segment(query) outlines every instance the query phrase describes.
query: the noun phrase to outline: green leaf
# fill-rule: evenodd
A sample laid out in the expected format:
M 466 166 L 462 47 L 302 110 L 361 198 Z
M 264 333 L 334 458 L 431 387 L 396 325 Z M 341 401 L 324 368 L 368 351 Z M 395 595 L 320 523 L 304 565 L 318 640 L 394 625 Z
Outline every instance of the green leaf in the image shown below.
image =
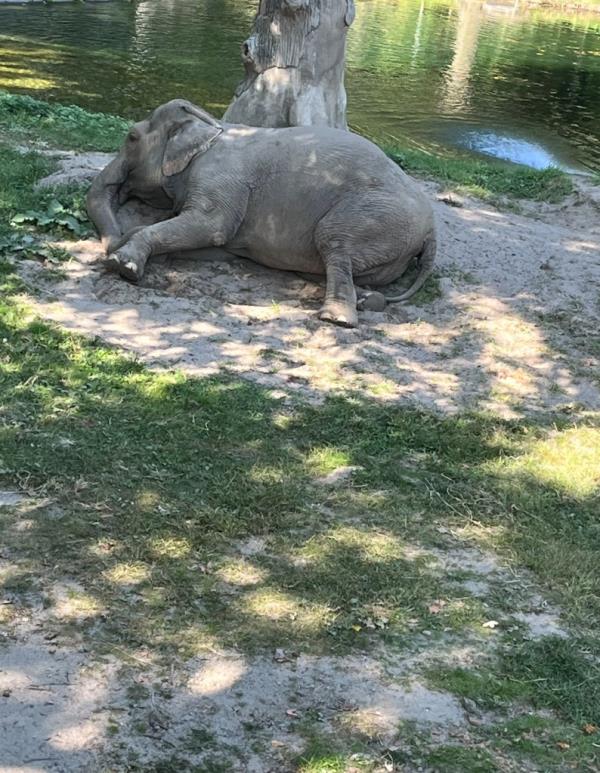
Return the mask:
M 48 207 L 47 212 L 51 215 L 55 215 L 66 211 L 62 203 L 58 199 L 53 199 L 50 203 Z

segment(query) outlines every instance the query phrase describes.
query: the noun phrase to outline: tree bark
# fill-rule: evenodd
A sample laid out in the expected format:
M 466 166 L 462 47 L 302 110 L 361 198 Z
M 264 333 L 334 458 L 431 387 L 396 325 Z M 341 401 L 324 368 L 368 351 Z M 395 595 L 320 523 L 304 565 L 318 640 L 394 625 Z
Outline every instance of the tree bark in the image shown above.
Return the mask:
M 344 72 L 346 33 L 355 16 L 354 0 L 261 0 L 251 35 L 242 45 L 242 58 L 247 74 L 236 90 L 234 98 L 224 116 L 225 121 L 268 127 L 323 125 L 347 130 Z

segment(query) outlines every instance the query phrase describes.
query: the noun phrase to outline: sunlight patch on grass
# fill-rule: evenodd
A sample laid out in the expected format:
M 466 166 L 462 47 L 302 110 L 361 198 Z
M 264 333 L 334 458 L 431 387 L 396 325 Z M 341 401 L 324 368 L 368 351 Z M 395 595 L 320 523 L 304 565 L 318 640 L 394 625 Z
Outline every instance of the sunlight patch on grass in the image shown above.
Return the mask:
M 154 554 L 159 558 L 183 559 L 190 555 L 192 548 L 188 539 L 173 537 L 158 537 L 150 540 L 149 547 Z
M 93 556 L 99 558 L 106 558 L 119 550 L 123 547 L 121 543 L 113 539 L 109 540 L 101 539 L 94 544 L 91 544 L 88 548 L 88 553 Z
M 344 756 L 336 754 L 325 754 L 324 756 L 312 757 L 301 763 L 299 769 L 299 773 L 343 773 L 347 770 L 346 763 Z
M 397 391 L 397 384 L 389 379 L 383 379 L 369 386 L 368 389 L 369 393 L 377 397 L 387 397 L 395 395 Z
M 255 483 L 270 484 L 284 482 L 284 475 L 282 470 L 270 465 L 255 465 L 248 471 L 248 478 Z
M 17 83 L 17 87 L 31 91 L 46 91 L 55 87 L 56 82 L 52 80 L 31 76 L 24 73 L 19 76 Z M 0 88 L 7 89 L 15 85 L 13 77 L 0 77 Z
M 340 467 L 346 466 L 351 464 L 350 456 L 345 452 L 340 449 L 332 447 L 314 449 L 307 455 L 306 462 L 311 473 L 317 476 L 322 476 L 334 471 Z
M 306 605 L 291 595 L 273 588 L 263 588 L 249 593 L 244 596 L 243 605 L 251 612 L 255 614 L 260 618 L 272 621 L 297 621 L 304 628 L 316 630 L 322 628 L 331 617 L 332 613 L 327 606 L 314 602 Z
M 372 531 L 354 527 L 338 526 L 321 536 L 316 537 L 311 540 L 297 552 L 297 556 L 309 561 L 326 562 L 331 555 L 337 552 L 340 548 L 354 550 L 366 561 L 375 563 L 392 561 L 402 558 L 414 559 L 423 557 L 427 555 L 425 551 L 406 544 L 393 534 L 382 531 Z
M 68 589 L 65 591 L 59 588 L 55 595 L 55 599 L 53 607 L 53 616 L 60 619 L 74 621 L 94 617 L 100 614 L 102 610 L 102 606 L 96 598 L 84 591 Z
M 472 543 L 476 544 L 481 550 L 494 550 L 509 537 L 510 533 L 505 524 L 486 524 L 475 521 L 467 522 L 462 526 L 456 526 L 453 530 L 454 536 L 467 544 Z
M 292 423 L 293 420 L 291 416 L 281 413 L 279 414 L 275 414 L 272 419 L 272 423 L 277 429 L 284 430 L 288 429 Z
M 150 570 L 148 566 L 140 562 L 121 562 L 112 567 L 104 572 L 103 576 L 111 582 L 118 585 L 125 586 L 137 585 L 150 579 Z
M 600 485 L 600 428 L 578 427 L 561 432 L 557 432 L 547 439 L 534 443 L 530 453 L 516 460 L 504 469 L 504 474 L 511 477 L 517 474 L 524 474 L 532 477 L 543 483 L 577 498 L 589 497 L 597 491 Z
M 217 576 L 226 583 L 239 586 L 252 586 L 264 581 L 267 579 L 268 575 L 267 571 L 263 569 L 253 565 L 247 561 L 239 559 L 228 562 L 217 571 Z
M 160 496 L 157 492 L 148 490 L 142 490 L 136 497 L 135 501 L 138 508 L 142 510 L 147 510 L 156 508 L 160 502 Z

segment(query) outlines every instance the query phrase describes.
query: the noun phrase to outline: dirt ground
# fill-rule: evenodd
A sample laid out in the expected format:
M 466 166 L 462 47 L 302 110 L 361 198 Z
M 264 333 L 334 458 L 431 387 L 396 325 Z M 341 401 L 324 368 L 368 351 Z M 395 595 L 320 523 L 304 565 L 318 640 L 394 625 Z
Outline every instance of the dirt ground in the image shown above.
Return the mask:
M 600 362 L 585 349 L 589 336 L 597 336 L 600 320 L 600 200 L 597 190 L 579 180 L 576 193 L 561 206 L 523 204 L 519 213 L 443 192 L 433 184 L 423 184 L 434 202 L 439 228 L 439 257 L 435 276 L 414 304 L 388 307 L 384 313 L 361 313 L 359 329 L 345 331 L 316 319 L 323 288 L 293 274 L 273 272 L 241 259 L 155 259 L 139 287 L 103 271 L 99 244 L 92 240 L 67 245 L 75 258 L 63 266 L 67 279 L 49 282 L 40 263 L 22 263 L 22 274 L 32 293 L 27 299 L 40 315 L 74 331 L 101 338 L 130 352 L 153 368 L 177 368 L 200 376 L 226 369 L 286 395 L 295 393 L 317 401 L 327 394 L 350 391 L 383 401 L 402 401 L 445 412 L 482 408 L 508 417 L 573 405 L 590 410 L 600 409 Z M 111 765 L 111 729 L 117 724 L 141 770 L 149 770 L 157 755 L 180 750 L 194 729 L 208 728 L 201 756 L 187 755 L 206 769 L 264 773 L 288 770 L 284 761 L 303 749 L 294 723 L 307 712 L 331 732 L 350 722 L 393 747 L 400 719 L 425 723 L 430 738 L 459 739 L 481 721 L 452 695 L 428 689 L 415 675 L 416 662 L 397 662 L 383 649 L 361 656 L 333 658 L 275 652 L 272 657 L 247 657 L 234 652 L 217 652 L 167 670 L 156 667 L 151 652 L 140 652 L 135 663 L 115 657 L 90 659 L 84 645 L 58 646 L 48 632 L 49 615 L 77 616 L 69 589 L 57 587 L 51 611 L 41 606 L 33 613 L 12 619 L 0 657 L 0 738 L 11 738 L 0 764 L 1 773 L 26 773 L 123 770 L 123 761 Z M 467 591 L 481 596 L 508 577 L 493 555 L 462 551 L 435 556 L 441 573 L 459 565 L 476 575 Z M 562 634 L 557 615 L 533 589 L 515 612 L 535 636 L 548 633 Z M 468 663 L 492 646 L 493 630 L 444 650 L 448 663 Z M 29 509 L 44 506 L 11 492 L 0 492 L 0 507 L 20 508 L 25 529 Z M 232 752 L 225 767 L 208 767 L 206 749 Z M 440 656 L 424 642 L 419 662 Z M 11 555 L 0 555 L 0 573 L 10 571 Z M 263 549 L 259 540 L 239 553 Z M 94 167 L 82 162 L 82 177 Z
M 586 338 L 596 335 L 600 316 L 600 192 L 580 177 L 576 193 L 560 205 L 522 204 L 519 214 L 441 191 L 433 184 L 424 184 L 436 208 L 440 245 L 436 274 L 413 304 L 389 306 L 384 313 L 361 312 L 359 329 L 347 330 L 321 323 L 316 316 L 324 288 L 292 273 L 272 271 L 240 258 L 211 259 L 209 251 L 193 259 L 164 257 L 153 260 L 141 285 L 134 286 L 103 270 L 99 245 L 95 240 L 68 245 L 75 259 L 64 266 L 68 280 L 46 286 L 40 264 L 31 262 L 24 273 L 38 294 L 35 305 L 39 313 L 71 330 L 100 337 L 132 353 L 152 367 L 176 368 L 199 376 L 226 369 L 276 389 L 299 392 L 311 398 L 351 390 L 384 400 L 401 400 L 444 411 L 486 409 L 505 415 L 547 410 L 570 403 L 594 409 L 599 408 L 598 360 L 585 355 Z M 67 179 L 86 177 L 94 166 L 84 161 L 69 159 Z

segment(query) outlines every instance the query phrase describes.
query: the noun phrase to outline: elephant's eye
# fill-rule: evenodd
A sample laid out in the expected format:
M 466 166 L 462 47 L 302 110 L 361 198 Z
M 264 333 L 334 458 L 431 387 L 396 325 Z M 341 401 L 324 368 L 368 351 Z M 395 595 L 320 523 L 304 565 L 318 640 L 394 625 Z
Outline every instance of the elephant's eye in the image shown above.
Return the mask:
M 134 130 L 128 134 L 128 140 L 132 142 L 136 142 L 139 138 L 139 133 Z

